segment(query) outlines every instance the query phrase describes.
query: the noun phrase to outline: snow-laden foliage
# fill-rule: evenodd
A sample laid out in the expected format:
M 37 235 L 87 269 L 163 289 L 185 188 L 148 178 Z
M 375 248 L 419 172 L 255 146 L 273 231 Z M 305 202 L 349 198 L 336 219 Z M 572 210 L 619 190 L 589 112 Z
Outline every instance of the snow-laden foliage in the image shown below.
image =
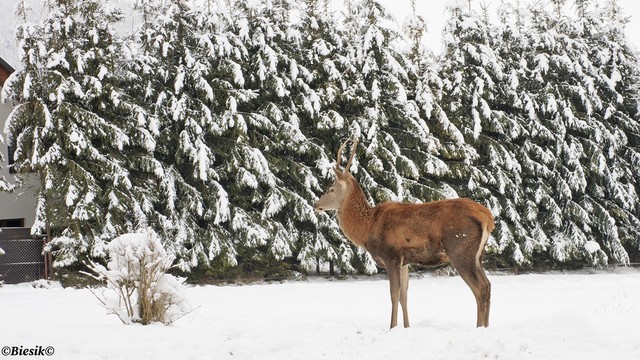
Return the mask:
M 496 23 L 486 11 L 477 13 L 468 1 L 452 3 L 443 35 L 444 53 L 432 54 L 421 41 L 427 26 L 417 13 L 399 25 L 376 0 L 346 0 L 343 14 L 331 12 L 327 0 L 138 1 L 135 13 L 140 27 L 116 33 L 113 26 L 123 18 L 116 2 L 91 0 L 48 1 L 47 16 L 39 23 L 22 23 L 17 32 L 23 66 L 4 85 L 2 99 L 16 105 L 6 124 L 7 139 L 16 140 L 15 168 L 19 174 L 35 170 L 40 176 L 33 233 L 49 234 L 57 265 L 70 265 L 86 258 L 105 258 L 108 244 L 116 236 L 150 226 L 163 238 L 180 271 L 224 277 L 235 269 L 270 277 L 283 270 L 375 273 L 373 259 L 345 239 L 333 214 L 314 213 L 312 205 L 332 180 L 338 146 L 349 137 L 360 140 L 351 169 L 373 205 L 384 201 L 419 202 L 461 196 L 473 198 L 489 207 L 496 217 L 496 229 L 489 241 L 487 259 L 497 266 L 533 266 L 549 264 L 585 263 L 598 266 L 635 261 L 640 254 L 639 184 L 638 57 L 624 38 L 624 19 L 614 1 L 604 6 L 576 6 L 577 14 L 565 14 L 556 8 L 507 3 L 499 8 Z M 0 178 L 0 189 L 12 191 L 14 185 Z
M 147 213 L 133 210 L 146 201 L 138 186 L 136 173 L 140 154 L 148 154 L 152 149 L 139 148 L 151 138 L 144 119 L 144 111 L 133 103 L 123 87 L 124 75 L 119 69 L 127 44 L 115 35 L 114 24 L 124 16 L 119 10 L 102 2 L 88 0 L 80 2 L 62 2 L 53 6 L 48 16 L 40 23 L 26 23 L 19 26 L 17 32 L 24 69 L 13 74 L 3 98 L 16 104 L 6 123 L 5 129 L 15 141 L 15 168 L 19 173 L 40 172 L 41 186 L 37 191 L 36 222 L 32 230 L 36 233 L 46 233 L 50 228 L 52 237 L 51 245 L 55 250 L 56 264 L 63 265 L 77 262 L 79 256 L 89 255 L 99 257 L 104 256 L 104 246 L 113 236 L 145 224 Z
M 229 233 L 219 225 L 231 220 L 231 207 L 228 190 L 220 183 L 226 169 L 221 154 L 233 154 L 233 141 L 226 135 L 232 115 L 227 110 L 227 104 L 235 86 L 232 71 L 234 62 L 245 53 L 224 31 L 222 15 L 214 12 L 200 12 L 183 2 L 167 2 L 164 6 L 154 2 L 142 2 L 140 10 L 145 20 L 137 33 L 140 48 L 133 56 L 133 90 L 143 101 L 150 117 L 155 121 L 157 129 L 154 156 L 162 173 L 155 196 L 157 217 L 151 225 L 166 239 L 173 239 L 167 245 L 178 257 L 178 268 L 186 271 L 202 262 L 225 253 L 232 254 Z
M 625 43 L 620 19 L 603 13 L 583 12 L 577 20 L 552 9 L 538 8 L 531 11 L 515 6 L 503 6 L 500 11 L 501 23 L 493 26 L 482 15 L 471 12 L 466 5 L 450 8 L 452 16 L 445 34 L 447 50 L 441 69 L 445 82 L 445 111 L 463 130 L 466 139 L 478 152 L 479 158 L 471 164 L 472 185 L 460 191 L 468 196 L 484 200 L 498 218 L 494 251 L 512 253 L 511 261 L 516 264 L 547 259 L 563 263 L 577 260 L 600 266 L 612 261 L 625 264 L 630 261 L 622 243 L 637 247 L 637 238 L 627 232 L 637 224 L 637 176 L 630 159 L 638 150 L 626 135 L 637 130 L 637 98 L 633 87 L 621 79 L 638 79 L 636 56 Z M 598 239 L 601 248 L 593 246 L 594 239 Z
M 451 16 L 445 30 L 446 57 L 442 59 L 441 73 L 443 78 L 443 107 L 450 121 L 460 129 L 465 142 L 473 147 L 478 155 L 457 175 L 469 181 L 459 190 L 462 195 L 481 200 L 497 215 L 495 238 L 501 252 L 512 251 L 512 259 L 517 263 L 523 263 L 529 257 L 521 257 L 521 251 L 531 251 L 544 246 L 540 238 L 531 236 L 524 226 L 523 222 L 533 223 L 532 219 L 523 219 L 521 210 L 527 209 L 527 200 L 523 193 L 522 167 L 516 153 L 517 149 L 516 143 L 527 137 L 527 126 L 507 111 L 512 105 L 515 84 L 508 75 L 512 63 L 519 64 L 508 52 L 501 53 L 503 46 L 518 46 L 517 42 L 503 43 L 499 33 L 478 14 L 471 12 L 467 5 L 459 4 L 449 9 Z
M 166 251 L 156 233 L 149 228 L 145 232 L 124 234 L 112 240 L 106 247 L 108 261 L 106 266 L 91 261 L 86 264 L 92 272 L 90 275 L 98 280 L 106 282 L 106 290 L 99 292 L 95 290 L 94 294 L 110 314 L 116 314 L 124 324 L 139 323 L 145 325 L 155 322 L 170 324 L 192 311 L 191 307 L 185 297 L 184 292 L 184 279 L 166 273 L 172 266 L 175 257 Z
M 361 184 L 375 204 L 382 201 L 424 201 L 444 198 L 442 187 L 434 181 L 449 173 L 447 166 L 437 157 L 442 155 L 440 143 L 431 132 L 426 120 L 433 115 L 435 96 L 429 86 L 433 75 L 427 72 L 428 60 L 422 57 L 427 55 L 418 48 L 411 58 L 396 46 L 403 41 L 402 33 L 389 21 L 391 17 L 377 1 L 359 1 L 353 3 L 351 13 L 347 18 L 347 35 L 353 40 L 348 43 L 345 76 L 351 85 L 340 99 L 344 118 L 349 122 L 346 137 L 358 138 L 363 145 L 356 155 L 354 173 L 359 175 Z M 415 41 L 419 41 L 419 29 L 409 30 L 418 36 Z

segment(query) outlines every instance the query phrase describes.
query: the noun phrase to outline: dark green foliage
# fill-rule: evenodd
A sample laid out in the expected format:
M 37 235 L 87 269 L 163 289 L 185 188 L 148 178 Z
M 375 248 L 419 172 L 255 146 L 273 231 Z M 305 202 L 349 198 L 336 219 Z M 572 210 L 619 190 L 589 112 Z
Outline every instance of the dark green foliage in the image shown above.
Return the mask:
M 52 244 L 59 264 L 70 264 L 85 255 L 104 256 L 104 245 L 117 234 L 130 231 L 144 224 L 146 216 L 143 212 L 129 211 L 139 196 L 145 197 L 133 184 L 132 165 L 150 152 L 145 146 L 150 136 L 145 124 L 134 120 L 143 110 L 131 102 L 122 86 L 121 59 L 115 55 L 128 45 L 114 34 L 113 25 L 122 18 L 123 14 L 96 1 L 56 2 L 48 18 L 39 24 L 26 24 L 19 27 L 18 34 L 25 68 L 16 73 L 10 89 L 10 100 L 18 104 L 8 120 L 7 129 L 16 143 L 16 169 L 19 173 L 40 172 L 41 186 L 37 191 L 36 223 L 31 231 L 37 233 L 49 233 L 53 239 Z
M 637 153 L 622 130 L 637 127 L 637 90 L 623 79 L 637 79 L 636 56 L 619 36 L 622 28 L 616 19 L 605 19 L 602 13 L 585 13 L 577 21 L 557 11 L 536 9 L 531 17 L 526 15 L 532 12 L 516 8 L 502 8 L 503 23 L 499 26 L 490 25 L 478 15 L 466 12 L 464 8 L 453 8 L 447 57 L 441 69 L 445 83 L 447 113 L 461 128 L 467 142 L 472 143 L 479 156 L 471 164 L 472 182 L 462 193 L 474 198 L 484 199 L 497 217 L 497 227 L 489 251 L 509 255 L 516 264 L 535 267 L 540 263 L 584 263 L 603 267 L 610 262 L 626 264 L 630 261 L 622 245 L 625 240 L 637 245 L 637 236 L 628 232 L 636 231 L 638 202 L 636 174 L 628 158 Z
M 405 35 L 398 30 L 386 10 L 375 0 L 347 0 L 344 15 L 328 13 L 325 0 L 271 0 L 197 4 L 191 1 L 141 1 L 136 8 L 142 24 L 131 37 L 112 30 L 123 14 L 96 0 L 51 1 L 51 13 L 39 24 L 23 24 L 18 31 L 24 67 L 10 79 L 7 99 L 17 104 L 8 122 L 9 135 L 18 142 L 16 170 L 40 172 L 42 180 L 37 203 L 37 222 L 32 231 L 51 234 L 58 265 L 70 265 L 86 257 L 102 257 L 104 245 L 119 234 L 153 227 L 163 239 L 168 250 L 177 256 L 178 270 L 201 282 L 203 278 L 283 278 L 294 272 L 376 272 L 373 259 L 345 239 L 333 214 L 314 213 L 312 205 L 333 179 L 336 150 L 349 137 L 360 141 L 352 169 L 372 204 L 387 201 L 421 202 L 459 196 L 470 197 L 488 206 L 496 217 L 496 228 L 488 245 L 487 262 L 491 267 L 528 268 L 623 264 L 640 259 L 640 125 L 638 121 L 638 58 L 623 36 L 624 22 L 614 2 L 596 12 L 580 1 L 577 16 L 562 15 L 559 1 L 549 8 L 528 9 L 507 5 L 500 8 L 498 25 L 464 5 L 450 8 L 442 56 L 430 53 L 422 44 L 425 23 L 415 13 L 404 25 Z M 11 191 L 13 186 L 0 178 L 0 188 Z

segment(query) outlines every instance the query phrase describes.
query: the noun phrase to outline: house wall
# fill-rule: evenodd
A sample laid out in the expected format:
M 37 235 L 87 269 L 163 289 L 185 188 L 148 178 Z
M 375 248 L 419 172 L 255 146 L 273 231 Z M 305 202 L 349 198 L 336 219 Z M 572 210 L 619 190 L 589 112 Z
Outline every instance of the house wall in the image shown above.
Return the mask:
M 35 198 L 36 191 L 39 185 L 39 180 L 37 174 L 30 174 L 25 179 L 25 186 L 12 193 L 7 193 L 0 190 L 0 224 L 3 220 L 14 219 L 24 219 L 24 227 L 31 227 L 35 219 Z M 0 177 L 4 177 L 8 181 L 13 181 L 14 175 L 9 173 L 8 166 L 8 150 L 6 134 L 4 132 L 5 122 L 13 107 L 9 104 L 0 103 L 0 133 L 5 142 L 0 144 L 0 150 L 2 154 L 2 161 L 0 164 Z

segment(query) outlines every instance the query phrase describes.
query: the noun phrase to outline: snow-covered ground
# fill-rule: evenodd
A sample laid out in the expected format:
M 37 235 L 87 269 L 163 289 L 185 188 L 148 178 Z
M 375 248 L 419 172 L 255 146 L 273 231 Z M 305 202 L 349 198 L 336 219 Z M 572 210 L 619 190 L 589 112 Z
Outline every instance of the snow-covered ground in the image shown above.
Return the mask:
M 215 286 L 189 287 L 186 294 L 197 310 L 172 325 L 123 325 L 115 315 L 107 315 L 89 290 L 64 289 L 55 286 L 47 289 L 33 288 L 30 284 L 6 285 L 0 289 L 0 347 L 35 348 L 53 346 L 55 359 L 398 359 L 640 359 L 640 270 L 625 269 L 611 272 L 509 276 L 489 275 L 493 285 L 491 328 L 475 329 L 475 305 L 471 293 L 459 277 L 411 277 L 409 296 L 411 328 L 386 329 L 390 310 L 387 281 L 381 277 L 341 281 L 314 279 L 304 282 L 240 286 Z

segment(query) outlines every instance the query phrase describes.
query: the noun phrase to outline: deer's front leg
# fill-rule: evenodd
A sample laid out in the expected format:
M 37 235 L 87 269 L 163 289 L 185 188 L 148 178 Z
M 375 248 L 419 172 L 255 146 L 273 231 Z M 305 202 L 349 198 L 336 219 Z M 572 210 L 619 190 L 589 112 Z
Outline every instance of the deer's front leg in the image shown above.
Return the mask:
M 401 278 L 402 267 L 400 262 L 396 260 L 397 261 L 385 261 L 387 266 L 386 268 L 390 284 L 390 291 L 392 307 L 391 319 L 390 328 L 394 328 L 397 324 L 398 307 L 398 303 L 400 299 L 401 291 L 401 287 L 402 283 Z
M 400 302 L 403 313 L 403 317 L 404 327 L 407 328 L 409 327 L 408 304 L 407 305 L 408 295 L 408 291 L 409 269 L 409 265 L 402 265 L 401 274 L 401 281 Z

